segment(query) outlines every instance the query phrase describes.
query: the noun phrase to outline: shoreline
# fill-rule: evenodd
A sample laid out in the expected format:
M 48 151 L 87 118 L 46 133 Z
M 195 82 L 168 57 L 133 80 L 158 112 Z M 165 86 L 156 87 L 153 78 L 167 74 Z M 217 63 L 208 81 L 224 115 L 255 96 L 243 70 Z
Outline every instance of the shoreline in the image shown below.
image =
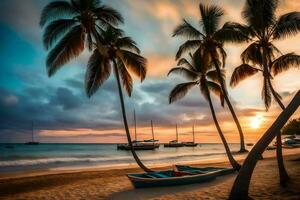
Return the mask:
M 135 166 L 125 168 L 109 169 L 103 169 L 95 168 L 87 170 L 83 169 L 75 170 L 53 171 L 39 171 L 8 176 L 0 178 L 0 199 L 12 200 L 15 199 L 22 199 L 26 200 L 43 199 L 47 200 L 54 199 L 73 199 L 71 200 L 88 199 L 137 200 L 164 200 L 173 199 L 177 200 L 188 199 L 225 199 L 227 198 L 237 173 L 235 173 L 218 178 L 216 180 L 205 183 L 179 186 L 138 189 L 134 189 L 130 182 L 126 176 L 127 173 L 132 173 L 143 172 Z M 292 179 L 288 188 L 279 188 L 279 181 L 277 163 L 275 157 L 276 151 L 266 151 L 264 154 L 264 159 L 258 162 L 251 181 L 250 194 L 255 199 L 297 199 L 300 195 L 300 168 L 299 161 L 291 161 L 300 158 L 300 148 L 296 149 L 285 149 L 283 150 L 286 167 Z M 229 163 L 225 160 L 214 161 L 190 162 L 194 166 L 205 166 L 230 167 Z M 168 163 L 159 166 L 155 166 L 155 170 L 163 170 L 171 167 Z M 242 161 L 245 154 L 234 157 L 240 157 L 236 160 Z
M 107 165 L 90 167 L 86 166 L 68 167 L 59 167 L 40 169 L 32 169 L 23 171 L 13 172 L 8 172 L 0 173 L 0 180 L 15 178 L 26 178 L 38 176 L 57 175 L 77 173 L 88 172 L 100 172 L 114 170 L 122 170 L 127 169 L 136 170 L 140 170 L 137 164 L 120 164 L 111 166 Z M 217 158 L 209 158 L 197 160 L 187 161 L 183 161 L 176 163 L 149 164 L 148 166 L 155 169 L 164 169 L 172 167 L 172 165 L 177 164 L 202 165 L 200 166 L 213 165 L 222 165 L 226 164 L 229 165 L 228 161 L 225 154 L 223 157 Z M 300 148 L 296 148 L 292 149 L 283 149 L 284 155 L 285 156 L 300 154 Z M 238 162 L 242 162 L 245 158 L 248 153 L 246 152 L 244 153 L 232 152 L 235 158 Z M 271 158 L 275 157 L 274 154 L 275 150 L 267 150 L 263 153 L 264 158 Z

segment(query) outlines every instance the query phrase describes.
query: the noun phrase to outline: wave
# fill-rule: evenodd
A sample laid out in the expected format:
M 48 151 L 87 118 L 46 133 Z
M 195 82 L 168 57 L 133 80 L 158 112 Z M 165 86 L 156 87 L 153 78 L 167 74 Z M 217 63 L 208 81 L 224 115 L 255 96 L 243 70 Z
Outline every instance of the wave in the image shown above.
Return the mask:
M 0 167 L 11 167 L 34 166 L 40 166 L 51 165 L 62 164 L 66 165 L 81 164 L 94 164 L 100 163 L 98 164 L 104 163 L 109 164 L 120 163 L 124 163 L 124 164 L 133 162 L 133 158 L 130 156 L 116 156 L 112 157 L 58 157 L 48 158 L 26 159 L 10 160 L 4 161 L 0 161 Z M 178 160 L 196 158 L 200 158 L 213 156 L 224 155 L 224 153 L 218 152 L 213 153 L 192 154 L 168 155 L 159 155 L 161 156 L 153 155 L 142 158 L 141 159 L 146 162 L 153 162 L 166 161 L 173 160 L 171 161 Z

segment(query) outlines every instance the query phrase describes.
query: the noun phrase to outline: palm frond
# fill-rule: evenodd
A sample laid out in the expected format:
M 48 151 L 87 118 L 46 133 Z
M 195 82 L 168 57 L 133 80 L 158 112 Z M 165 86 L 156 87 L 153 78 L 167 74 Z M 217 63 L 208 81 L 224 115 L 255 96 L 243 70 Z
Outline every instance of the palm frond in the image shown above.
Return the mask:
M 271 67 L 271 69 L 274 75 L 276 75 L 280 73 L 288 70 L 293 67 L 298 67 L 299 69 L 300 63 L 300 56 L 295 54 L 296 53 L 289 53 L 284 55 L 283 55 L 278 58 L 272 62 Z
M 176 60 L 178 60 L 182 55 L 184 53 L 188 52 L 197 48 L 199 48 L 199 47 L 201 44 L 201 40 L 189 40 L 185 42 L 179 47 L 179 49 L 176 54 Z
M 243 63 L 247 63 L 252 62 L 253 64 L 262 65 L 262 55 L 259 44 L 255 43 L 252 43 L 242 52 L 241 57 Z
M 68 31 L 76 24 L 76 20 L 72 19 L 60 19 L 62 20 L 57 20 L 52 22 L 47 26 L 43 35 L 43 42 L 46 49 L 48 49 L 52 46 L 54 42 L 62 36 Z
M 221 105 L 224 106 L 224 96 L 220 85 L 216 83 L 211 81 L 207 81 L 206 83 L 208 90 L 214 94 L 218 97 L 220 98 Z
M 222 44 L 217 44 L 216 47 L 217 47 L 217 51 L 220 56 L 222 60 L 222 67 L 225 68 L 227 55 L 225 50 L 224 49 Z
M 181 76 L 181 74 L 187 78 L 193 81 L 194 81 L 200 76 L 197 73 L 189 69 L 182 67 L 174 67 L 176 68 L 172 68 L 168 73 L 168 76 L 172 73 L 180 74 Z
M 222 28 L 215 32 L 213 38 L 218 41 L 221 42 L 228 42 L 237 43 L 246 42 L 250 39 L 248 35 L 249 35 L 249 28 L 241 24 L 236 23 L 232 22 L 228 22 L 224 24 Z
M 99 53 L 98 49 L 95 49 L 93 53 L 89 59 L 86 72 L 85 79 L 85 85 L 87 96 L 90 97 L 94 94 L 97 90 L 109 77 L 111 73 L 111 66 L 108 60 L 103 56 Z
M 221 18 L 224 14 L 224 13 L 223 9 L 217 6 L 213 5 L 205 5 L 201 3 L 200 2 L 199 6 L 201 17 L 201 23 L 206 34 L 207 35 L 213 35 L 217 30 L 219 26 Z
M 186 58 L 181 58 L 180 60 L 179 58 L 177 65 L 179 66 L 183 66 L 193 71 L 197 70 L 196 69 Z
M 119 74 L 122 80 L 123 86 L 125 89 L 129 97 L 130 96 L 131 96 L 133 86 L 133 82 L 132 78 L 126 68 L 123 62 L 119 59 L 118 60 L 117 65 L 119 70 Z
M 190 39 L 200 39 L 203 35 L 200 31 L 195 28 L 185 20 L 183 20 L 183 23 L 176 27 L 176 28 L 173 32 L 173 37 L 178 36 L 182 36 L 186 37 Z
M 47 67 L 48 75 L 51 76 L 63 65 L 80 54 L 83 51 L 84 47 L 84 33 L 82 27 L 78 25 L 78 26 L 73 27 L 71 31 L 68 32 L 52 50 L 48 54 L 46 63 Z
M 272 100 L 271 91 L 269 83 L 265 77 L 264 80 L 262 91 L 262 98 L 264 102 L 266 110 L 267 112 L 271 104 Z
M 106 23 L 110 25 L 118 25 L 120 23 L 124 23 L 124 20 L 121 14 L 116 10 L 108 6 L 103 5 L 93 10 L 95 14 L 96 15 L 98 20 L 103 21 L 101 22 Z
M 136 75 L 141 78 L 141 82 L 142 81 L 145 79 L 147 70 L 146 66 L 147 60 L 143 57 L 139 55 L 129 51 L 120 49 L 118 50 L 117 51 L 117 55 L 122 61 L 128 69 Z
M 263 33 L 264 30 L 269 27 L 273 25 L 275 21 L 275 11 L 277 7 L 278 1 L 276 0 L 246 0 L 246 3 L 243 10 L 242 14 L 248 25 L 252 27 L 258 32 Z
M 259 70 L 247 64 L 243 64 L 237 67 L 236 67 L 231 77 L 230 84 L 230 86 L 234 87 L 239 84 L 238 83 L 247 78 L 257 73 Z
M 140 50 L 137 46 L 136 42 L 129 37 L 123 37 L 121 38 L 120 38 L 116 41 L 115 45 L 118 49 L 119 48 L 130 50 L 135 52 L 139 54 L 140 54 Z
M 215 82 L 220 84 L 220 80 L 219 75 L 217 71 L 218 70 L 210 70 L 212 71 L 208 71 L 206 74 L 207 78 Z M 226 76 L 225 70 L 221 69 L 221 74 L 223 81 L 224 82 L 225 82 Z
M 273 38 L 276 39 L 282 39 L 291 36 L 296 35 L 300 30 L 300 12 L 290 12 L 279 17 L 273 33 Z
M 197 84 L 197 82 L 189 82 L 185 83 L 179 84 L 173 88 L 173 89 L 170 93 L 169 98 L 169 102 L 170 104 L 184 97 L 191 88 Z
M 68 2 L 64 1 L 56 1 L 49 3 L 42 11 L 40 21 L 40 26 L 42 27 L 48 22 L 58 19 L 62 17 L 68 16 L 69 17 L 73 17 L 76 12 L 77 12 L 75 8 Z

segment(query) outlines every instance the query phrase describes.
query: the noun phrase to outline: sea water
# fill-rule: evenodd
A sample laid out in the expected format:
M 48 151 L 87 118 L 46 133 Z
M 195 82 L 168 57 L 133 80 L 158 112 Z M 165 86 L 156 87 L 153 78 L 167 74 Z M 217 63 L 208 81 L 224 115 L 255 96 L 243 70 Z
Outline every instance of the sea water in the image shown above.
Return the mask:
M 117 144 L 42 144 L 36 145 L 14 144 L 0 144 L 0 173 L 14 172 L 30 170 L 43 169 L 87 168 L 102 167 L 126 166 L 135 165 L 135 162 L 131 155 L 130 151 L 117 150 Z M 201 144 L 196 147 L 166 148 L 162 145 L 156 150 L 141 151 L 137 151 L 138 155 L 145 164 L 176 164 L 188 161 L 197 161 L 221 158 L 225 158 L 226 155 L 222 144 Z M 239 144 L 230 144 L 231 150 L 236 152 L 239 148 Z

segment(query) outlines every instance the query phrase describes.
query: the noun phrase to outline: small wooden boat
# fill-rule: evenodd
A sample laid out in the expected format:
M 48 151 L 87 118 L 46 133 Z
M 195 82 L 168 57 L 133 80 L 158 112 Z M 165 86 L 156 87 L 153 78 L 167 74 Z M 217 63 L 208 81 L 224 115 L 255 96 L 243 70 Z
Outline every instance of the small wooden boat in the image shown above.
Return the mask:
M 169 170 L 167 171 L 151 172 L 147 173 L 135 174 L 127 174 L 128 177 L 132 183 L 135 188 L 151 187 L 166 186 L 184 185 L 189 184 L 206 182 L 212 180 L 216 178 L 216 174 L 214 172 L 210 172 L 203 174 L 192 174 L 188 172 L 180 171 Z
M 183 165 L 177 165 L 175 166 L 176 170 L 183 172 L 187 172 L 193 174 L 204 174 L 214 172 L 216 176 L 220 176 L 232 173 L 235 171 L 233 168 L 227 168 L 209 167 L 204 167 L 198 168 L 200 167 L 194 167 Z

